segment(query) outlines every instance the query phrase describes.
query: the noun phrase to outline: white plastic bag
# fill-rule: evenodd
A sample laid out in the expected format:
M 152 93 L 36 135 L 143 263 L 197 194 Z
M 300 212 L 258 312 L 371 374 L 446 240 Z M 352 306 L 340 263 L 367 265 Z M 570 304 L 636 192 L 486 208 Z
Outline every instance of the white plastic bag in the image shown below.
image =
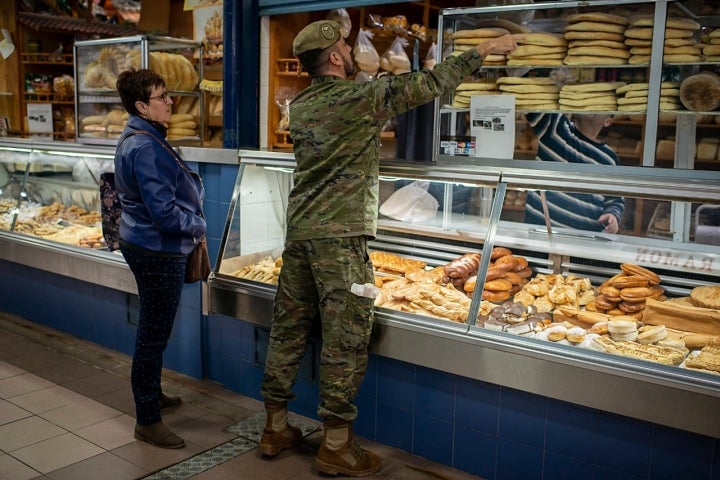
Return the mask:
M 421 181 L 416 181 L 397 190 L 380 206 L 379 210 L 380 214 L 387 216 L 396 220 L 412 223 L 425 221 L 435 217 L 439 208 L 437 200 L 428 192 L 429 182 Z
M 338 8 L 330 11 L 326 17 L 326 19 L 330 20 L 334 20 L 340 24 L 341 35 L 346 39 L 347 39 L 352 29 L 352 23 L 349 14 L 345 8 Z
M 432 70 L 437 62 L 438 50 L 437 45 L 434 41 L 429 48 L 426 57 L 424 61 L 424 68 L 428 70 Z
M 380 67 L 387 71 L 397 75 L 403 74 L 411 71 L 411 63 L 405 49 L 409 44 L 407 39 L 398 36 L 380 58 Z
M 371 76 L 377 75 L 380 65 L 380 61 L 378 53 L 371 41 L 374 35 L 370 30 L 360 29 L 353 51 L 353 55 L 360 71 L 365 72 Z

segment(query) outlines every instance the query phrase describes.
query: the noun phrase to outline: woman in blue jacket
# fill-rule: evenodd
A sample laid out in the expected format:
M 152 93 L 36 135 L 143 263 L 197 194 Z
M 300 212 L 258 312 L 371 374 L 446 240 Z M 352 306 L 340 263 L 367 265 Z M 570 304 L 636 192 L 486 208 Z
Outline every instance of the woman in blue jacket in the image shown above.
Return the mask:
M 185 442 L 165 426 L 161 418 L 160 409 L 180 405 L 180 398 L 167 396 L 161 391 L 161 377 L 163 354 L 170 336 L 183 288 L 187 258 L 206 231 L 206 223 L 202 213 L 203 187 L 199 177 L 189 169 L 165 139 L 171 115 L 172 100 L 168 95 L 163 77 L 150 70 L 133 68 L 120 74 L 116 85 L 123 105 L 129 115 L 128 123 L 120 137 L 114 160 L 116 186 L 122 209 L 120 228 L 120 249 L 136 280 L 139 298 L 139 319 L 132 365 L 131 383 L 136 409 L 135 438 L 162 448 L 183 448 Z

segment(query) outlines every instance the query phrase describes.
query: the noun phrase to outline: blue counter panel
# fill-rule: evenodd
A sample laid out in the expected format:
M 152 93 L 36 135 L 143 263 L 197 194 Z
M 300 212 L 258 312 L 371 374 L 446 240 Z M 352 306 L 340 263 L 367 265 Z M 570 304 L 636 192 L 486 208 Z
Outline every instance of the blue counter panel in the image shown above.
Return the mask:
M 564 402 L 371 354 L 367 374 L 356 399 L 360 412 L 353 428 L 359 435 L 460 469 L 489 480 L 666 479 L 682 478 L 720 480 L 720 440 Z M 261 359 L 251 360 L 251 350 L 266 352 L 267 333 L 257 335 L 256 330 L 267 332 L 267 328 L 220 315 L 209 315 L 208 320 L 209 377 L 243 394 L 262 400 L 259 390 L 262 375 Z M 291 411 L 317 420 L 317 382 L 305 372 L 298 379 L 294 391 L 298 399 L 290 403 Z M 319 344 L 312 351 L 319 355 Z
M 0 310 L 15 314 L 33 322 L 44 325 L 129 355 L 133 354 L 137 319 L 137 297 L 111 289 L 6 261 L 0 260 L 0 283 L 3 287 L 0 291 Z M 165 354 L 164 367 L 197 378 L 201 378 L 202 352 L 202 319 L 200 283 L 185 285 L 172 335 Z

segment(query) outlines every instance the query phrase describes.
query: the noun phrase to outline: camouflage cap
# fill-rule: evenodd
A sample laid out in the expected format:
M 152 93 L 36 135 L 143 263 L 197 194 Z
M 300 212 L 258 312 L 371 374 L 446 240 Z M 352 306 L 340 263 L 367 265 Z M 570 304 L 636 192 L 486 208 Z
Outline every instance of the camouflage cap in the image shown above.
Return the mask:
M 330 20 L 320 20 L 312 23 L 303 28 L 297 35 L 293 42 L 293 54 L 297 56 L 308 51 L 318 49 L 324 49 L 334 44 L 342 38 L 340 25 L 336 21 Z

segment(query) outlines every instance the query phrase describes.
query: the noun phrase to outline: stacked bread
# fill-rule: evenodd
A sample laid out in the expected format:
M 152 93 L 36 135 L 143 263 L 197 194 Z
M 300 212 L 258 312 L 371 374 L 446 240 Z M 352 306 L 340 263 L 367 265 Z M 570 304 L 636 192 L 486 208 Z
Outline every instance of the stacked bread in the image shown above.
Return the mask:
M 645 82 L 638 82 L 621 86 L 616 89 L 618 108 L 619 111 L 630 112 L 643 112 L 647 110 L 649 84 Z M 666 81 L 661 83 L 660 98 L 660 102 L 659 106 L 661 110 L 675 110 L 682 109 L 679 97 L 680 93 L 680 82 Z
M 574 308 L 583 307 L 595 299 L 595 293 L 589 278 L 572 275 L 565 276 L 560 274 L 549 275 L 543 274 L 538 274 L 527 283 L 514 296 L 513 300 L 520 302 L 527 306 L 532 306 L 540 312 L 551 312 L 561 306 L 570 306 Z
M 168 133 L 167 138 L 170 140 L 198 136 L 198 130 L 197 132 L 198 125 L 193 115 L 185 113 L 177 113 L 171 115 L 170 122 L 168 128 Z
M 569 42 L 567 55 L 562 63 L 569 65 L 619 65 L 626 64 L 630 54 L 627 47 L 624 43 L 624 32 L 627 25 L 627 18 L 618 15 L 596 12 L 587 12 L 568 16 L 564 36 Z
M 127 123 L 128 115 L 124 110 L 118 108 L 112 110 L 106 115 L 102 125 L 105 126 L 108 138 L 119 138 Z
M 468 108 L 470 105 L 471 97 L 478 95 L 496 95 L 502 93 L 497 89 L 496 80 L 491 78 L 489 79 L 483 79 L 471 82 L 466 82 L 462 83 L 456 88 L 453 99 L 452 107 L 459 108 Z
M 553 79 L 542 77 L 501 77 L 496 80 L 497 87 L 501 93 L 515 95 L 516 101 L 516 108 L 523 110 L 557 110 L 558 106 L 559 88 Z
M 625 82 L 595 82 L 593 83 L 581 83 L 564 85 L 560 90 L 559 101 L 559 109 L 570 111 L 613 111 L 617 110 L 617 105 L 616 89 L 625 85 Z
M 502 302 L 508 299 L 523 287 L 527 283 L 532 271 L 526 258 L 513 255 L 509 249 L 502 247 L 494 247 L 491 253 L 491 260 L 483 286 L 482 299 L 491 302 Z M 476 288 L 477 276 L 477 269 L 465 282 L 461 288 L 471 297 Z M 447 271 L 451 264 L 445 267 Z
M 493 38 L 497 38 L 510 33 L 508 29 L 497 27 L 482 28 L 465 30 L 460 30 L 453 33 L 452 37 L 453 41 L 453 54 L 457 55 L 476 46 L 478 44 Z M 483 60 L 483 65 L 504 65 L 506 62 L 506 56 L 502 54 L 490 54 Z
M 717 28 L 708 35 L 707 42 L 703 48 L 703 54 L 706 61 L 711 62 L 720 62 L 720 28 Z
M 507 55 L 507 65 L 519 66 L 532 65 L 561 65 L 567 51 L 567 42 L 562 35 L 542 32 L 532 32 L 515 35 L 518 46 L 513 52 Z
M 594 301 L 586 305 L 587 310 L 605 313 L 612 316 L 620 315 L 633 317 L 638 320 L 642 319 L 647 299 L 664 299 L 664 289 L 659 286 L 661 280 L 659 276 L 648 269 L 632 263 L 622 263 L 621 272 L 601 284 L 598 290 L 599 294 Z
M 199 80 L 199 75 L 191 61 L 185 55 L 162 52 L 150 52 L 150 68 L 154 71 L 162 76 L 166 83 L 167 89 L 171 91 L 194 91 L 198 84 Z M 141 64 L 141 54 L 140 50 L 134 49 L 128 52 L 125 59 L 125 68 L 134 67 L 139 68 Z
M 696 32 L 700 27 L 699 23 L 687 18 L 676 16 L 671 16 L 666 20 L 663 62 L 670 63 L 687 63 L 703 61 L 702 51 L 693 38 Z M 627 62 L 631 64 L 642 64 L 650 61 L 652 43 L 654 16 L 650 14 L 632 16 L 629 20 L 629 25 L 625 32 L 625 44 L 630 47 L 631 56 Z

